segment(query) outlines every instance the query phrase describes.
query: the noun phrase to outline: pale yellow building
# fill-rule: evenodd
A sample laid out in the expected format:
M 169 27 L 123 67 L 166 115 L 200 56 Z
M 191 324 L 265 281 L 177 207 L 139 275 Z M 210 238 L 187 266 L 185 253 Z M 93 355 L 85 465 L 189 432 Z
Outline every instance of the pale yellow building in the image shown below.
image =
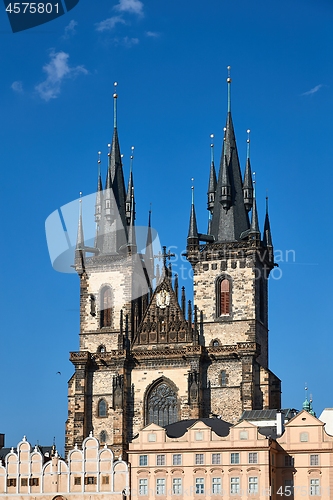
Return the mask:
M 129 486 L 129 474 L 128 465 L 120 457 L 116 459 L 111 450 L 106 447 L 100 447 L 97 439 L 91 436 L 84 440 L 82 450 L 77 447 L 70 451 L 66 461 L 62 460 L 56 453 L 47 460 L 36 446 L 33 450 L 25 437 L 18 445 L 16 451 L 12 448 L 5 458 L 2 466 L 0 460 L 0 500 L 6 499 L 25 500 L 81 500 L 85 498 L 92 500 L 104 500 L 108 499 L 121 500 L 128 498 Z

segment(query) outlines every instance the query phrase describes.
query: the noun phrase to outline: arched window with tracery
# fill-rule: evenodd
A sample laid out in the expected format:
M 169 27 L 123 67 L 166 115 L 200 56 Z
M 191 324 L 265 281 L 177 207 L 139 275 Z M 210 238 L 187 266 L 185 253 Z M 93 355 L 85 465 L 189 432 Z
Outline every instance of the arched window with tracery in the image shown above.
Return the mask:
M 152 388 L 147 397 L 146 409 L 147 409 L 146 421 L 147 425 L 150 423 L 154 423 L 160 426 L 164 426 L 178 421 L 178 410 L 177 397 L 175 392 L 166 382 L 162 382 Z
M 107 439 L 107 434 L 105 430 L 102 430 L 100 433 L 100 439 L 99 439 L 101 444 L 102 444 L 106 443 Z
M 112 316 L 112 297 L 111 288 L 109 287 L 104 287 L 101 291 L 100 310 L 101 308 L 100 317 L 100 321 L 101 327 L 107 327 L 111 326 Z
M 216 296 L 217 302 L 217 316 L 223 316 L 230 315 L 231 311 L 231 281 L 225 277 L 221 277 L 217 282 Z
M 98 416 L 101 417 L 106 417 L 107 415 L 107 408 L 106 401 L 103 399 L 101 399 L 98 403 Z

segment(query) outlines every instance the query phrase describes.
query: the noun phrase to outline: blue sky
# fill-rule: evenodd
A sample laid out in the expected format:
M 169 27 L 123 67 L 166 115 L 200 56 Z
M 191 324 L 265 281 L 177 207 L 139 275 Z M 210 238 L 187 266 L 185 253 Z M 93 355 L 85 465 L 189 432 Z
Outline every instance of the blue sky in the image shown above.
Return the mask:
M 206 196 L 210 157 L 210 133 L 215 133 L 216 157 L 220 155 L 227 105 L 226 66 L 231 64 L 232 88 L 232 110 L 240 158 L 244 169 L 246 150 L 246 129 L 251 128 L 251 162 L 257 176 L 257 197 L 261 226 L 264 218 L 265 196 L 268 189 L 274 247 L 279 251 L 281 278 L 270 281 L 270 367 L 282 380 L 283 406 L 300 408 L 304 398 L 304 383 L 308 384 L 317 414 L 332 404 L 330 390 L 332 341 L 331 328 L 332 295 L 331 244 L 333 73 L 333 6 L 329 0 L 278 1 L 244 0 L 225 1 L 103 0 L 96 2 L 81 1 L 70 13 L 38 28 L 12 34 L 4 9 L 0 13 L 0 104 L 2 265 L 1 328 L 2 405 L 0 431 L 5 433 L 7 446 L 15 445 L 24 433 L 32 443 L 50 444 L 54 436 L 62 452 L 67 411 L 67 382 L 74 371 L 67 356 L 78 348 L 79 318 L 79 283 L 76 275 L 54 272 L 49 259 L 44 228 L 46 218 L 58 208 L 76 199 L 81 190 L 86 196 L 96 189 L 97 151 L 101 149 L 103 175 L 113 126 L 112 111 L 113 82 L 118 81 L 118 128 L 127 180 L 131 145 L 135 145 L 134 172 L 138 225 L 146 225 L 150 202 L 153 208 L 153 225 L 157 229 L 162 243 L 181 253 L 186 243 L 191 195 L 191 176 L 195 179 L 195 197 L 199 230 L 205 233 L 207 224 Z M 184 282 L 190 294 L 188 271 L 184 271 Z M 180 271 L 179 259 L 173 269 Z

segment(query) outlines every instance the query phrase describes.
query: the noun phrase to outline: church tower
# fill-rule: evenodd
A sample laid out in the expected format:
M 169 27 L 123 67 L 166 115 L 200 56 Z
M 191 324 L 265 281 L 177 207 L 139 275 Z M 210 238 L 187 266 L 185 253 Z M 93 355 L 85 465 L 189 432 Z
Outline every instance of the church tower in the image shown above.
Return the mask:
M 259 230 L 255 191 L 252 179 L 250 159 L 250 140 L 248 136 L 248 149 L 244 177 L 242 179 L 231 112 L 231 76 L 227 78 L 228 92 L 228 110 L 218 177 L 216 178 L 214 158 L 211 163 L 208 190 L 208 208 L 210 215 L 208 234 L 198 233 L 193 200 L 191 210 L 189 231 L 187 241 L 187 258 L 192 266 L 194 274 L 194 302 L 201 315 L 201 344 L 205 347 L 206 357 L 204 362 L 207 380 L 206 386 L 201 387 L 208 406 L 205 410 L 230 422 L 236 422 L 244 410 L 280 408 L 280 380 L 268 369 L 268 277 L 274 266 L 273 250 L 268 211 L 266 215 L 263 239 Z
M 219 416 L 232 423 L 237 422 L 244 410 L 272 408 L 280 408 L 280 381 L 268 368 L 267 279 L 274 266 L 272 239 L 267 211 L 263 236 L 259 229 L 255 193 L 252 178 L 249 147 L 244 176 L 242 180 L 230 107 L 230 77 L 228 83 L 228 112 L 219 171 L 217 177 L 213 154 L 209 174 L 208 207 L 210 218 L 207 234 L 198 233 L 193 195 L 186 254 L 194 272 L 194 303 L 186 300 L 184 287 L 179 290 L 178 277 L 173 275 L 169 260 L 173 256 L 165 249 L 154 256 L 150 213 L 145 254 L 139 252 L 136 245 L 134 182 L 131 168 L 126 192 L 117 128 L 117 93 L 114 94 L 114 119 L 113 136 L 104 188 L 99 167 L 95 208 L 96 236 L 92 248 L 85 245 L 81 205 L 74 265 L 80 280 L 80 350 L 69 355 L 76 370 L 68 386 L 68 418 L 66 428 L 66 450 L 81 444 L 90 432 L 119 455 L 126 453 L 128 443 L 145 426 L 153 422 L 163 426 L 182 420 Z M 160 266 L 154 267 L 154 258 L 159 258 Z

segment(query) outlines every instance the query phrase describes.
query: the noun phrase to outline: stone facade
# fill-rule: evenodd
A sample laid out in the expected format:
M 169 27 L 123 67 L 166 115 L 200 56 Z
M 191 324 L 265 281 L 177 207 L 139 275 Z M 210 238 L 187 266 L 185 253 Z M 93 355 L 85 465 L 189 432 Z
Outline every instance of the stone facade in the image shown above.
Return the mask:
M 171 255 L 163 251 L 162 277 L 153 284 L 154 272 L 150 225 L 148 230 L 146 251 L 144 255 L 137 252 L 134 223 L 135 213 L 133 176 L 130 181 L 126 197 L 117 131 L 115 124 L 105 190 L 99 176 L 95 218 L 97 225 L 95 248 L 84 247 L 82 219 L 80 215 L 75 265 L 80 281 L 80 351 L 71 353 L 70 358 L 75 367 L 75 373 L 69 383 L 68 420 L 66 430 L 66 451 L 83 442 L 91 431 L 115 452 L 125 454 L 132 439 L 146 425 L 153 422 L 162 426 L 177 420 L 218 416 L 231 423 L 236 423 L 244 410 L 280 408 L 280 380 L 268 369 L 268 276 L 274 265 L 273 250 L 267 213 L 262 240 L 259 230 L 249 157 L 247 161 L 244 183 L 241 178 L 239 163 L 231 116 L 229 111 L 218 179 L 212 162 L 209 185 L 208 205 L 212 218 L 208 236 L 197 232 L 194 206 L 192 202 L 186 257 L 194 270 L 194 300 L 186 302 L 184 288 L 179 299 L 178 280 L 166 264 Z M 251 224 L 248 214 L 251 210 Z

